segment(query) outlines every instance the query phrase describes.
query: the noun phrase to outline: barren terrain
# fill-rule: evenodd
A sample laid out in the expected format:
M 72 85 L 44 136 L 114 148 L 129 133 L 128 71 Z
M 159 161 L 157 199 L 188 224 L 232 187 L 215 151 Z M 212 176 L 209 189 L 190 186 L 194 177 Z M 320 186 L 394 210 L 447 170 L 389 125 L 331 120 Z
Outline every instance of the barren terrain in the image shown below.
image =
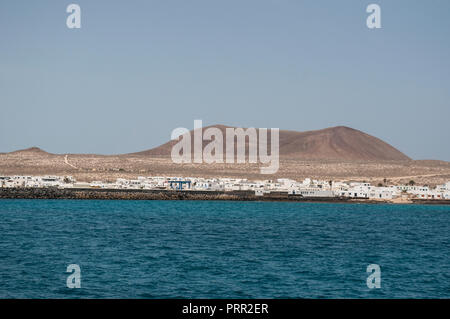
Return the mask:
M 9 153 L 0 153 L 0 175 L 46 175 L 73 176 L 80 181 L 114 181 L 118 178 L 132 179 L 141 176 L 225 177 L 244 178 L 255 180 L 263 180 L 281 178 L 288 178 L 299 180 L 310 178 L 326 180 L 365 181 L 375 184 L 405 184 L 412 180 L 417 184 L 434 186 L 450 180 L 450 163 L 442 161 L 415 161 L 392 146 L 377 138 L 351 128 L 340 126 L 321 130 L 304 132 L 280 131 L 279 138 L 280 167 L 275 175 L 264 175 L 260 173 L 260 164 L 174 164 L 170 157 L 171 148 L 177 141 L 170 141 L 153 149 L 136 153 L 109 156 L 86 154 L 50 154 L 36 147 Z M 225 134 L 227 126 L 215 125 Z M 247 138 L 246 143 L 248 148 L 249 142 Z M 191 130 L 191 137 L 195 134 Z
M 92 181 L 96 180 L 113 181 L 118 178 L 135 178 L 139 176 L 161 175 L 168 176 L 228 177 L 258 179 L 290 178 L 300 180 L 308 177 L 327 180 L 341 180 L 368 181 L 374 184 L 383 183 L 385 178 L 388 184 L 395 184 L 406 183 L 413 179 L 417 184 L 437 185 L 450 180 L 450 163 L 441 161 L 347 161 L 325 160 L 301 160 L 293 158 L 280 158 L 280 170 L 274 175 L 260 175 L 260 164 L 174 164 L 169 157 L 163 156 L 122 155 L 113 156 L 72 154 L 65 155 L 49 154 L 37 149 L 16 152 L 0 154 L 0 175 L 70 175 L 81 181 Z

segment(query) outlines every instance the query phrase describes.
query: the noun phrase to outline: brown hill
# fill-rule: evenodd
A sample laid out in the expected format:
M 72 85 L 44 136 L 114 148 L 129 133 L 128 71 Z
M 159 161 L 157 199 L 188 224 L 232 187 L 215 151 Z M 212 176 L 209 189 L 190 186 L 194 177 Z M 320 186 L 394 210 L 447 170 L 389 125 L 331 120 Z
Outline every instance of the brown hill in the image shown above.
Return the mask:
M 320 130 L 300 132 L 284 130 L 280 130 L 279 137 L 280 157 L 307 160 L 334 160 L 357 161 L 408 161 L 410 158 L 392 146 L 381 140 L 358 130 L 343 126 L 339 126 Z M 170 141 L 160 146 L 143 152 L 134 153 L 131 155 L 156 156 L 170 156 L 172 147 L 178 141 Z M 219 125 L 209 126 L 221 129 L 225 141 L 225 129 L 230 126 Z M 210 141 L 204 141 L 203 143 L 204 147 Z M 191 131 L 191 136 L 193 140 L 193 131 Z M 224 150 L 226 146 L 224 140 Z M 203 130 L 207 129 L 208 127 L 203 128 Z M 270 142 L 268 147 L 270 150 Z
M 50 154 L 43 150 L 38 147 L 31 147 L 29 148 L 15 151 L 8 153 L 11 154 L 42 154 L 42 155 L 46 154 Z

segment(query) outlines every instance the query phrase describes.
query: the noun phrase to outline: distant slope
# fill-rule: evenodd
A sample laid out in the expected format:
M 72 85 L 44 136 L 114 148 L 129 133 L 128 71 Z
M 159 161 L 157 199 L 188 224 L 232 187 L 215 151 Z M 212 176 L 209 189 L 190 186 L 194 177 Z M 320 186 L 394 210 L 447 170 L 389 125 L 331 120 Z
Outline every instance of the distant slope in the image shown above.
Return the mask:
M 326 159 L 349 160 L 394 160 L 401 161 L 410 160 L 410 158 L 389 144 L 375 137 L 355 129 L 339 126 L 316 131 L 298 132 L 286 131 L 280 132 L 280 155 L 308 159 Z
M 285 157 L 298 159 L 313 160 L 317 159 L 324 160 L 368 161 L 408 161 L 410 158 L 389 144 L 373 136 L 367 134 L 358 130 L 343 126 L 337 126 L 320 130 L 301 132 L 280 130 L 279 140 L 280 152 L 280 157 Z M 178 141 L 170 141 L 160 146 L 143 152 L 134 153 L 131 155 L 154 156 L 170 156 L 172 147 Z M 212 126 L 219 128 L 224 136 L 227 126 L 221 125 Z M 203 143 L 205 146 L 209 141 Z M 192 130 L 190 135 L 193 136 Z
M 8 153 L 11 154 L 38 154 L 47 155 L 51 155 L 51 154 L 37 147 L 31 147 L 29 148 L 15 151 Z

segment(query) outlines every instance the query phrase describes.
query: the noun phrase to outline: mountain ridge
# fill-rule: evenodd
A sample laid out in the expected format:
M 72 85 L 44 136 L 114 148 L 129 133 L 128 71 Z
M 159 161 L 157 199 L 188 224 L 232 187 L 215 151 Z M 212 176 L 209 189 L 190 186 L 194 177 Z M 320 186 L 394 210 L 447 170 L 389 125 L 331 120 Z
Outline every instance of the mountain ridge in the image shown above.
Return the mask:
M 25 148 L 27 149 L 22 149 L 14 151 L 7 153 L 2 153 L 5 154 L 11 154 L 28 153 L 33 153 L 46 154 L 50 154 L 48 155 L 52 154 L 45 151 L 38 147 L 34 146 L 33 147 Z
M 392 146 L 378 138 L 358 130 L 345 126 L 336 126 L 324 129 L 300 132 L 291 130 L 279 130 L 279 143 L 280 157 L 289 157 L 307 160 L 359 160 L 408 161 L 412 159 Z M 179 142 L 176 140 L 172 140 L 154 148 L 139 152 L 126 154 L 127 155 L 150 156 L 170 156 L 172 146 Z M 214 127 L 219 128 L 225 138 L 226 128 L 236 128 L 220 124 L 203 127 L 203 131 L 209 128 Z M 203 147 L 210 142 L 208 141 L 203 141 Z M 268 136 L 268 149 L 270 149 L 270 139 Z M 190 130 L 191 138 L 193 140 L 193 130 Z M 226 142 L 224 137 L 224 150 L 226 147 Z M 245 145 L 248 146 L 248 140 Z
M 303 160 L 332 160 L 355 161 L 411 161 L 409 157 L 391 145 L 378 138 L 356 129 L 345 126 L 336 126 L 323 129 L 306 131 L 301 132 L 292 130 L 279 130 L 279 152 L 280 158 L 291 158 Z M 117 155 L 122 157 L 131 156 L 147 156 L 170 157 L 172 148 L 179 141 L 175 140 L 171 140 L 156 147 L 144 151 L 122 154 Z M 11 152 L 8 154 L 28 154 L 57 155 L 45 151 L 38 147 L 31 147 L 26 149 Z M 226 148 L 226 128 L 236 128 L 236 127 L 219 124 L 202 127 L 203 132 L 209 128 L 217 128 L 221 131 L 224 138 L 224 151 Z M 268 130 L 267 148 L 270 150 L 270 130 Z M 249 142 L 246 138 L 246 155 L 248 155 L 248 146 Z M 210 142 L 203 140 L 203 148 Z M 193 142 L 193 130 L 190 130 L 192 144 Z M 82 154 L 87 156 L 97 154 Z

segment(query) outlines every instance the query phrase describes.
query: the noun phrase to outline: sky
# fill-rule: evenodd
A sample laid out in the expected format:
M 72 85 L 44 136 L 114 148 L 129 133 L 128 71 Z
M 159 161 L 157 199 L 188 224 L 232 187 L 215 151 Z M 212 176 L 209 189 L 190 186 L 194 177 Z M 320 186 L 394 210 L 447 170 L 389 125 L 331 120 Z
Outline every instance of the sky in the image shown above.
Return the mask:
M 150 0 L 117 1 L 59 0 L 1 0 L 0 8 L 0 153 L 36 146 L 53 153 L 87 153 L 110 154 L 135 152 L 152 148 L 169 140 L 173 129 L 180 127 L 193 128 L 194 120 L 201 119 L 204 125 L 222 124 L 242 127 L 275 128 L 303 131 L 343 125 L 358 129 L 382 139 L 414 159 L 436 159 L 450 161 L 450 0 L 399 0 L 393 1 L 327 0 Z M 366 8 L 371 2 L 381 6 L 381 29 L 368 29 Z M 66 7 L 73 2 L 81 7 L 81 29 L 68 29 Z

